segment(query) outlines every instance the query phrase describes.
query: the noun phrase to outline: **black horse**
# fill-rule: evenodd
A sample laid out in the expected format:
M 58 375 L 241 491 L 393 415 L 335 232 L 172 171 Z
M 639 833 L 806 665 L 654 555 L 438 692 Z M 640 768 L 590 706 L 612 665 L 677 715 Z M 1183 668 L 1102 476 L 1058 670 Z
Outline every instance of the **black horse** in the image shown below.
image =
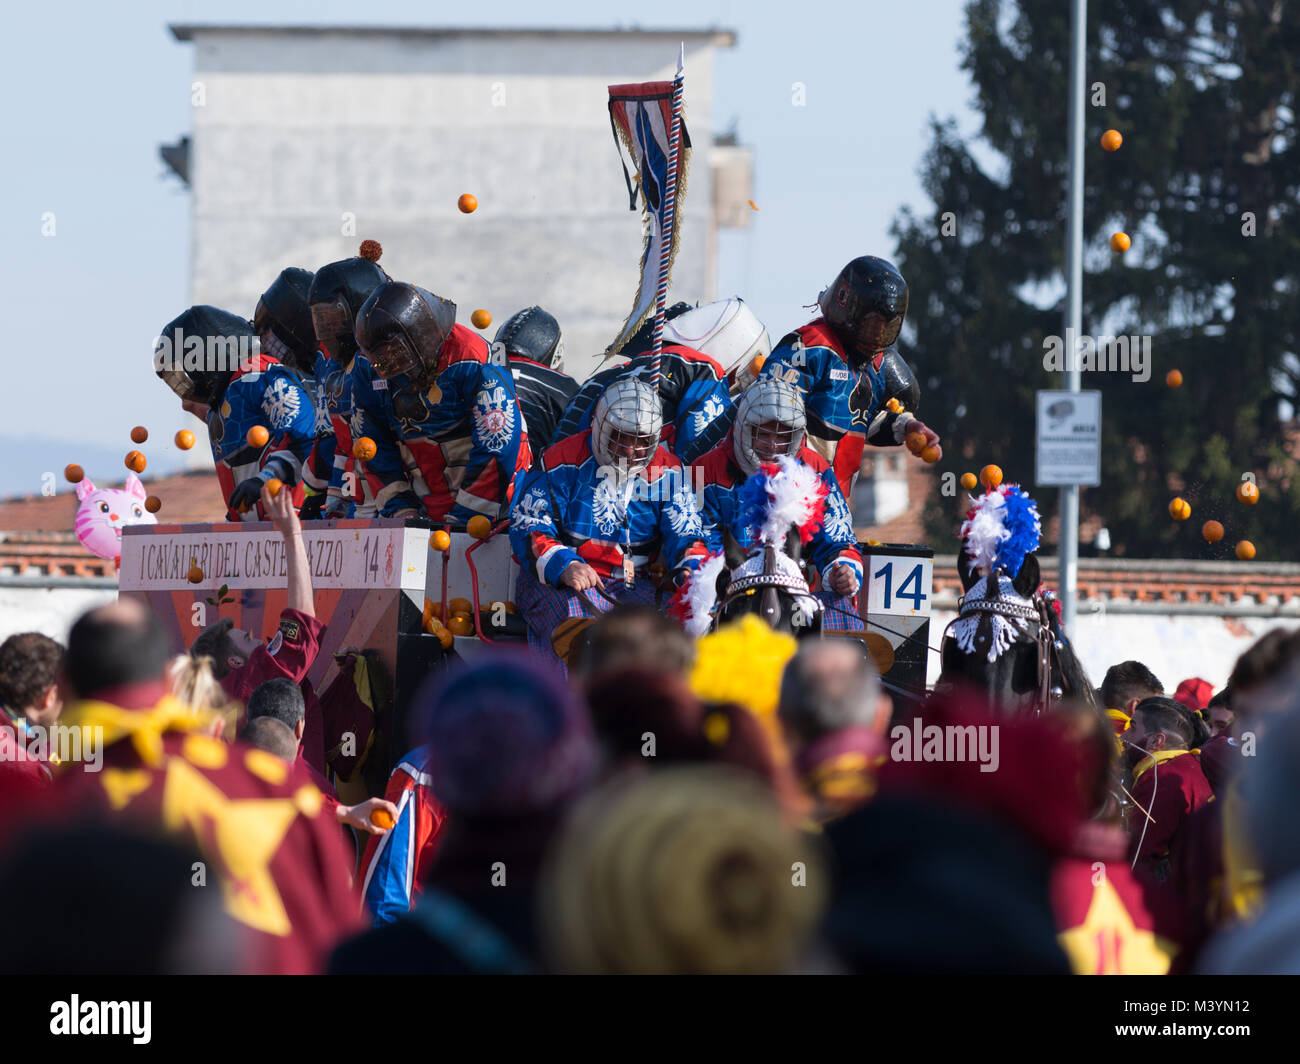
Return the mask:
M 937 687 L 962 683 L 977 689 L 1006 714 L 1043 713 L 1064 697 L 1079 702 L 1100 713 L 1094 689 L 1061 628 L 1050 593 L 1039 590 L 1040 569 L 1036 554 L 1029 553 L 1016 574 L 1009 576 L 1002 570 L 983 576 L 972 569 L 964 550 L 958 553 L 958 570 L 964 591 L 958 617 L 945 633 L 941 649 L 941 672 Z
M 821 634 L 822 606 L 811 593 L 800 566 L 802 545 L 798 532 L 792 528 L 787 533 L 783 552 L 760 541 L 747 553 L 728 529 L 723 532 L 726 567 L 719 576 L 717 586 L 719 607 L 715 624 L 720 625 L 748 613 L 757 614 L 775 630 L 799 637 Z

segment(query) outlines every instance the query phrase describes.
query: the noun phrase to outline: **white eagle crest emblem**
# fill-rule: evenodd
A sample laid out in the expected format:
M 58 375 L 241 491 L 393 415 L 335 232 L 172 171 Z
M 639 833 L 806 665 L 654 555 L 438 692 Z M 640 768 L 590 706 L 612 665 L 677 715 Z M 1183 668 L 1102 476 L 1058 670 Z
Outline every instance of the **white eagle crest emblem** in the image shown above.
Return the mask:
M 550 513 L 545 491 L 539 486 L 535 486 L 517 501 L 510 520 L 524 529 L 550 526 Z
M 668 517 L 673 533 L 680 537 L 689 536 L 698 536 L 703 534 L 703 521 L 693 493 L 683 485 L 675 491 L 667 506 Z
M 483 388 L 475 398 L 473 413 L 476 434 L 481 438 L 489 451 L 498 452 L 504 450 L 513 435 L 515 424 L 515 403 L 502 386 Z
M 724 403 L 716 396 L 710 396 L 699 410 L 693 414 L 695 435 L 702 433 L 706 427 L 724 411 Z
M 603 536 L 611 538 L 623 521 L 624 509 L 614 483 L 615 477 L 603 476 L 598 478 L 593 496 L 592 513 L 594 523 Z
M 851 514 L 847 503 L 840 491 L 832 491 L 827 494 L 824 522 L 824 532 L 827 538 L 834 542 L 848 542 L 854 539 Z
M 278 377 L 263 394 L 261 407 L 270 422 L 271 428 L 280 431 L 285 431 L 291 426 L 300 410 L 301 400 L 298 388 L 284 377 Z

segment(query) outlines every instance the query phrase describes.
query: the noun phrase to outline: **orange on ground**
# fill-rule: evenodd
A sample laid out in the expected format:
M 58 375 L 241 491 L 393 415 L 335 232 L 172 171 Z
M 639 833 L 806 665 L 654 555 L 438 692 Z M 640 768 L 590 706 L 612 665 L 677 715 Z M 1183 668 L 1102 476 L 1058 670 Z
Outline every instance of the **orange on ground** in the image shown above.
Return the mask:
M 940 447 L 936 444 L 927 446 L 920 452 L 921 459 L 928 464 L 932 464 L 936 462 L 941 458 L 942 452 Z
M 473 213 L 477 208 L 478 202 L 475 196 L 466 192 L 458 198 L 457 205 L 459 210 L 463 213 Z
M 83 468 L 78 464 L 73 463 L 66 466 L 64 471 L 64 475 L 67 481 L 74 484 L 81 482 L 85 476 Z
M 1128 234 L 1121 231 L 1113 233 L 1109 240 L 1110 248 L 1116 252 L 1125 252 L 1131 247 L 1131 240 Z
M 482 329 L 488 328 L 492 322 L 492 315 L 485 309 L 480 308 L 475 310 L 471 315 L 471 321 L 475 328 Z
M 449 549 L 451 543 L 450 536 L 445 530 L 435 530 L 430 537 L 430 545 L 434 550 L 441 551 L 445 551 Z
M 196 442 L 196 438 L 193 432 L 189 430 L 180 430 L 175 435 L 174 442 L 178 449 L 185 450 L 191 449 Z
M 137 426 L 132 429 L 130 434 L 132 441 L 137 444 L 142 444 L 146 442 L 148 438 L 148 430 L 142 426 Z
M 1175 497 L 1170 503 L 1168 507 L 1169 514 L 1174 520 L 1181 521 L 1185 520 L 1190 517 L 1191 509 L 1190 505 L 1187 501 L 1180 497 Z
M 468 615 L 459 613 L 451 617 L 446 627 L 454 636 L 470 636 L 475 634 L 474 620 Z
M 1165 379 L 1168 387 L 1173 388 L 1181 387 L 1183 380 L 1183 376 L 1180 370 L 1174 369 L 1168 372 Z
M 962 475 L 960 482 L 963 488 L 969 491 L 974 490 L 979 482 L 973 473 L 968 472 Z
M 151 513 L 157 513 L 161 508 L 162 502 L 157 496 L 149 495 L 145 501 L 145 509 Z
M 246 442 L 252 447 L 260 448 L 266 446 L 270 438 L 269 432 L 264 426 L 258 425 L 254 425 L 248 431 L 246 435 Z
M 381 808 L 377 808 L 370 813 L 369 819 L 371 823 L 377 827 L 385 829 L 390 829 L 394 826 L 395 822 L 391 814 L 385 809 Z
M 1256 554 L 1256 550 L 1253 544 L 1249 540 L 1244 540 L 1237 543 L 1236 548 L 1236 555 L 1239 560 L 1252 560 Z
M 142 452 L 135 450 L 131 450 L 125 457 L 124 463 L 126 467 L 134 472 L 139 473 L 143 472 L 146 467 L 146 459 Z
M 1114 129 L 1109 129 L 1101 136 L 1101 145 L 1103 149 L 1109 152 L 1113 152 L 1119 149 L 1123 142 L 1123 138 L 1119 131 Z
M 1256 483 L 1245 481 L 1240 484 L 1236 490 L 1236 496 L 1238 501 L 1246 505 L 1254 505 L 1258 503 L 1260 496 L 1260 492 Z
M 353 454 L 354 458 L 364 461 L 368 461 L 374 458 L 377 453 L 377 446 L 374 440 L 368 437 L 363 436 L 355 440 L 353 444 Z
M 1216 543 L 1223 539 L 1224 533 L 1224 527 L 1220 522 L 1213 520 L 1205 522 L 1202 527 L 1202 534 L 1205 540 L 1209 543 Z
M 1003 472 L 1000 467 L 994 464 L 988 464 L 980 472 L 980 482 L 984 485 L 986 489 L 992 489 L 997 487 L 1002 483 L 1003 477 Z
M 470 519 L 467 525 L 467 533 L 476 539 L 483 540 L 487 538 L 491 532 L 491 522 L 489 518 L 483 515 L 476 515 Z

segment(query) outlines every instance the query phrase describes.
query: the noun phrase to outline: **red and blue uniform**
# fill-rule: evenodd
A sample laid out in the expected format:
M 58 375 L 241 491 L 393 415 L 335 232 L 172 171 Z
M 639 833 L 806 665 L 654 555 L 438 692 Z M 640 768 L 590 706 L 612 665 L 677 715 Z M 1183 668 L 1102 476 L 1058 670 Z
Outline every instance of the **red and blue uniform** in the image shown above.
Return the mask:
M 327 423 L 330 443 L 326 444 L 318 440 L 317 448 L 321 458 L 328 449 L 330 460 L 327 507 L 336 510 L 341 506 L 344 516 L 374 516 L 376 509 L 364 464 L 353 456 L 354 424 L 361 424 L 355 394 L 358 380 L 369 380 L 370 366 L 364 355 L 356 354 L 346 369 L 322 350 L 318 351 L 315 368 L 318 400 L 318 434 Z M 375 438 L 377 448 L 386 448 L 396 456 L 396 444 L 387 434 Z
M 850 509 L 827 462 L 805 444 L 796 457 L 798 461 L 816 471 L 827 488 L 826 507 L 822 525 L 804 548 L 803 557 L 813 564 L 820 576 L 818 596 L 826 606 L 823 625 L 830 630 L 859 630 L 864 627 L 852 596 L 839 596 L 829 589 L 829 572 L 834 564 L 844 564 L 854 570 L 861 588 L 863 576 L 863 563 L 854 534 Z M 718 531 L 729 530 L 743 550 L 749 551 L 754 545 L 752 530 L 740 526 L 740 489 L 747 478 L 735 461 L 733 433 L 728 433 L 724 441 L 699 459 L 692 467 L 695 482 L 703 485 L 704 516 Z
M 818 319 L 787 334 L 767 359 L 758 376 L 781 379 L 797 387 L 804 394 L 808 445 L 829 463 L 845 498 L 852 498 L 852 486 L 860 470 L 865 445 L 896 446 L 901 442 L 900 430 L 913 418 L 905 412 L 895 413 L 884 409 L 885 380 L 878 371 L 885 352 L 877 353 L 870 366 L 860 373 L 854 369 L 844 349 L 824 320 Z
M 403 757 L 391 774 L 384 795 L 398 810 L 394 825 L 387 833 L 370 837 L 362 859 L 364 904 L 376 925 L 391 923 L 410 910 L 433 857 L 446 812 L 434 797 L 427 769 L 428 748 L 420 747 Z
M 430 385 L 417 385 L 404 373 L 383 380 L 369 365 L 358 377 L 354 396 L 360 411 L 359 425 L 381 450 L 366 466 L 380 516 L 389 516 L 402 509 L 423 507 L 430 519 L 463 523 L 480 514 L 495 520 L 507 511 L 514 477 L 532 463 L 527 434 L 509 368 L 491 362 L 489 345 L 482 337 L 456 324 L 441 348 L 438 375 Z M 397 441 L 396 458 L 380 443 L 381 439 Z
M 590 431 L 557 442 L 545 451 L 536 469 L 518 475 L 511 512 L 510 540 L 521 569 L 515 600 L 528 625 L 530 644 L 544 652 L 551 652 L 551 633 L 565 618 L 598 616 L 620 602 L 652 603 L 656 589 L 647 569 L 659 557 L 672 569 L 695 568 L 709 551 L 722 549 L 719 533 L 705 522 L 684 466 L 660 444 L 644 471 L 622 482 L 591 453 Z M 603 587 L 579 592 L 560 585 L 561 574 L 574 561 L 586 562 L 603 578 Z M 634 580 L 630 588 L 622 577 L 625 557 L 634 565 Z
M 683 461 L 690 462 L 709 449 L 710 427 L 733 410 L 724 368 L 708 355 L 683 345 L 665 344 L 661 351 L 659 393 L 663 408 L 662 442 Z M 596 403 L 609 384 L 630 375 L 649 381 L 654 360 L 652 354 L 641 354 L 622 364 L 602 370 L 587 380 L 572 399 L 556 432 L 556 440 L 587 431 L 590 427 Z
M 218 407 L 209 412 L 208 424 L 210 443 L 223 498 L 229 500 L 237 486 L 266 472 L 295 488 L 293 496 L 295 507 L 301 505 L 303 466 L 316 442 L 316 412 L 312 400 L 293 373 L 272 356 L 259 352 L 248 371 L 236 371 L 227 384 Z M 259 424 L 269 430 L 268 444 L 256 448 L 246 441 L 248 431 Z M 227 521 L 263 521 L 260 504 L 241 514 L 228 510 Z

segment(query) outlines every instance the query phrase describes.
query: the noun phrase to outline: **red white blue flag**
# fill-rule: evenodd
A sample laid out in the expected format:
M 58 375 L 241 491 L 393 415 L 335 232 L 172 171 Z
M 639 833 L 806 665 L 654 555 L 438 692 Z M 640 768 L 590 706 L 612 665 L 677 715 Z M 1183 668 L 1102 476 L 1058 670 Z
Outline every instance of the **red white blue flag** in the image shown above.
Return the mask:
M 683 119 L 680 123 L 680 158 L 674 183 L 669 181 L 673 119 L 674 81 L 609 86 L 609 110 L 616 143 L 628 152 L 637 177 L 635 188 L 626 163 L 622 165 L 630 199 L 629 209 L 636 210 L 639 197 L 647 222 L 640 283 L 633 310 L 608 352 L 615 353 L 655 309 L 657 287 L 667 284 L 664 254 L 669 268 L 677 252 L 680 205 L 684 192 L 690 142 Z M 671 183 L 673 195 L 667 195 Z

